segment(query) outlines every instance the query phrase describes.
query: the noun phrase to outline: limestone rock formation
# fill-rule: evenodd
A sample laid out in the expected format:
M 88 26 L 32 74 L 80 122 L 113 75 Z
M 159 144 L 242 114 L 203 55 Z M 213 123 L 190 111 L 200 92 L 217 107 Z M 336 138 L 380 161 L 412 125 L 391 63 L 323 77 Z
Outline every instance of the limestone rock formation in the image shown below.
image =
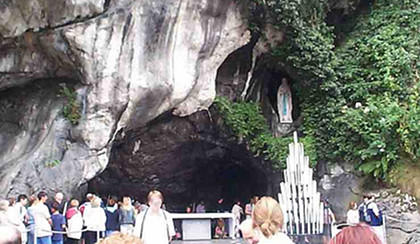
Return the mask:
M 336 216 L 338 223 L 346 223 L 346 213 L 348 209 L 348 204 L 352 201 L 361 204 L 363 194 L 370 194 L 375 196 L 375 200 L 382 212 L 385 220 L 386 229 L 387 243 L 420 243 L 420 234 L 419 230 L 420 222 L 419 208 L 415 198 L 395 188 L 383 188 L 375 187 L 376 189 L 367 190 L 366 182 L 370 180 L 360 176 L 351 165 L 342 164 L 344 165 L 336 165 L 327 169 L 318 168 L 318 173 L 321 178 L 319 182 L 320 190 L 323 197 L 327 198 L 333 211 Z
M 140 127 L 168 110 L 178 116 L 184 116 L 209 107 L 215 96 L 215 80 L 217 69 L 229 53 L 246 44 L 249 38 L 246 29 L 247 25 L 242 16 L 242 8 L 232 0 L 200 1 L 190 0 L 186 1 L 178 0 L 88 1 L 44 1 L 8 1 L 0 4 L 0 97 L 3 116 L 0 125 L 0 195 L 4 196 L 23 192 L 62 189 L 69 193 L 77 191 L 78 187 L 106 168 L 111 146 L 117 133 Z M 61 94 L 59 85 L 74 87 L 80 106 L 81 119 L 75 127 L 62 117 L 61 107 L 66 100 Z M 21 117 L 9 116 L 15 112 Z M 60 162 L 51 167 L 50 162 Z M 29 96 L 34 99 L 26 101 Z
M 245 143 L 239 144 L 223 125 L 223 121 L 212 106 L 209 111 L 202 111 L 186 117 L 181 118 L 167 113 L 154 120 L 145 127 L 126 132 L 126 136 L 117 135 L 111 154 L 110 162 L 106 170 L 89 183 L 89 191 L 96 192 L 102 196 L 115 195 L 129 195 L 137 200 L 144 202 L 148 192 L 153 189 L 158 189 L 164 192 L 168 209 L 176 211 L 184 211 L 185 206 L 193 202 L 205 201 L 209 211 L 217 199 L 223 196 L 230 211 L 232 201 L 239 199 L 243 202 L 249 201 L 250 196 L 257 194 L 273 194 L 273 187 L 276 183 L 269 162 L 264 161 L 263 157 L 255 157 L 252 152 L 247 149 Z
M 419 229 L 420 223 L 420 216 L 418 210 L 418 206 L 415 198 L 407 194 L 396 188 L 374 191 L 376 200 L 385 217 L 387 239 L 387 243 L 403 243 L 412 244 L 420 242 L 420 233 Z

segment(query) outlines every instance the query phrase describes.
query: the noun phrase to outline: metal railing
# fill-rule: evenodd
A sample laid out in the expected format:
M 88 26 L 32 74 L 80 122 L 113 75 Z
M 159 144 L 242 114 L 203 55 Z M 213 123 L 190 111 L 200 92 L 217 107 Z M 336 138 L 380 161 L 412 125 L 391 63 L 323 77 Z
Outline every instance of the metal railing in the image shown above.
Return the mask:
M 37 231 L 41 231 L 46 232 L 53 234 L 68 234 L 81 233 L 89 231 L 96 232 L 97 234 L 97 241 L 99 241 L 101 237 L 101 232 L 106 232 L 104 231 L 93 231 L 86 228 L 82 229 L 83 230 L 69 231 L 57 231 L 48 229 L 44 229 L 37 227 L 35 219 L 31 227 L 25 229 L 25 232 L 26 234 L 33 231 L 34 244 L 38 244 L 37 243 L 38 234 Z

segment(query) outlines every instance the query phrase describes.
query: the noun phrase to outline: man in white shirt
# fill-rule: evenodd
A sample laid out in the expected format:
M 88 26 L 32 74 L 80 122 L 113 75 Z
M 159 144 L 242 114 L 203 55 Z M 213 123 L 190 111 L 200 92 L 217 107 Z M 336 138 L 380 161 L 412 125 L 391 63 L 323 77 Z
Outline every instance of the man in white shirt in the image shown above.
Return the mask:
M 16 209 L 19 214 L 21 222 L 26 222 L 26 217 L 27 211 L 26 206 L 28 203 L 28 199 L 26 195 L 21 194 L 21 195 L 18 196 L 17 202 L 15 206 Z
M 51 244 L 51 235 L 52 237 L 51 228 L 51 223 L 52 225 L 51 216 L 49 210 L 45 203 L 48 199 L 48 195 L 44 192 L 42 191 L 38 194 L 38 198 L 40 202 L 35 206 L 33 214 L 34 215 L 37 234 L 37 243 L 40 244 Z
M 139 214 L 136 219 L 134 234 L 139 237 L 143 240 L 145 244 L 168 244 L 172 238 L 175 234 L 174 224 L 169 212 L 161 209 L 163 201 L 163 195 L 159 191 L 153 190 L 148 195 L 148 203 L 150 207 L 145 211 Z

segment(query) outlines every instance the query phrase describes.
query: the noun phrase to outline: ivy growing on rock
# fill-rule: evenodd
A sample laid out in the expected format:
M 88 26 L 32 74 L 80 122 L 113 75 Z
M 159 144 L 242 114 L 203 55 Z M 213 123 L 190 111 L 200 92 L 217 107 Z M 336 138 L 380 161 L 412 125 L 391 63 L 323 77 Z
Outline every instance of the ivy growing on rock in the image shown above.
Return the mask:
M 266 119 L 262 114 L 259 105 L 253 102 L 245 102 L 245 101 L 233 103 L 223 97 L 216 97 L 215 104 L 223 117 L 224 121 L 238 139 L 238 141 L 244 141 L 254 153 L 257 156 L 262 156 L 267 160 L 272 161 L 275 169 L 284 169 L 286 165 L 286 160 L 288 153 L 288 144 L 294 141 L 292 137 L 274 137 L 268 128 Z M 313 144 L 314 140 L 309 136 L 300 141 L 304 144 L 306 153 L 311 158 L 310 162 L 312 166 L 316 166 L 316 156 Z
M 63 116 L 67 119 L 74 125 L 78 124 L 79 120 L 81 117 L 81 105 L 79 101 L 77 99 L 77 94 L 73 88 L 68 87 L 64 85 L 61 90 L 60 95 L 65 98 L 65 103 L 62 110 Z
M 353 163 L 358 169 L 379 179 L 385 178 L 394 165 L 403 160 L 417 161 L 420 156 L 420 99 L 419 95 L 420 25 L 420 2 L 416 0 L 377 0 L 370 13 L 359 17 L 353 31 L 348 34 L 342 46 L 337 47 L 333 45 L 334 38 L 332 27 L 326 26 L 325 17 L 328 9 L 326 0 L 252 0 L 253 11 L 258 10 L 251 18 L 251 26 L 254 31 L 263 32 L 262 24 L 271 23 L 284 32 L 285 38 L 280 48 L 271 49 L 271 55 L 276 61 L 294 74 L 294 78 L 300 82 L 295 88 L 299 89 L 301 107 L 304 116 L 303 133 L 310 143 L 306 143 L 316 155 L 311 157 L 331 163 L 345 161 Z M 255 154 L 263 152 L 273 161 L 284 162 L 285 152 L 289 138 L 274 138 L 269 132 L 262 118 L 249 121 L 244 116 L 255 116 L 259 113 L 257 104 L 240 104 L 230 104 L 223 109 L 227 123 L 239 137 L 246 138 Z
M 309 84 L 313 82 L 317 83 L 335 76 L 333 66 L 334 54 L 333 50 L 334 36 L 332 32 L 332 28 L 326 25 L 324 21 L 328 5 L 327 0 L 272 0 L 268 1 L 254 0 L 254 9 L 264 9 L 265 15 L 252 16 L 251 22 L 257 22 L 250 26 L 263 25 L 269 22 L 279 29 L 284 33 L 284 40 L 280 47 L 275 47 L 271 52 L 272 56 L 276 58 L 296 74 L 305 83 Z M 263 27 L 255 28 L 262 32 Z M 258 19 L 265 18 L 265 20 Z
M 420 2 L 412 0 L 404 1 L 378 1 L 369 15 L 360 17 L 355 29 L 346 39 L 346 43 L 335 51 L 335 68 L 336 79 L 326 79 L 319 89 L 310 96 L 305 102 L 307 132 L 317 139 L 317 152 L 319 157 L 328 161 L 334 161 L 343 160 L 352 162 L 357 165 L 359 169 L 378 178 L 386 178 L 388 172 L 401 158 L 417 159 L 420 155 L 420 113 L 419 84 L 419 70 L 420 40 L 419 36 L 420 16 Z

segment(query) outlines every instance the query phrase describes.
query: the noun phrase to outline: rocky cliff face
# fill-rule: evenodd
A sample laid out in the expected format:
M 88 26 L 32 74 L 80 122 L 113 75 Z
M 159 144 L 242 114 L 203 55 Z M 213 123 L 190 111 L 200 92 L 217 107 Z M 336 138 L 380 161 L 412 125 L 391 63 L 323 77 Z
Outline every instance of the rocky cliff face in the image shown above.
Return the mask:
M 3 105 L 0 129 L 0 195 L 4 196 L 24 192 L 61 189 L 72 192 L 107 166 L 109 159 L 111 145 L 116 134 L 143 126 L 162 113 L 169 111 L 178 116 L 184 116 L 210 107 L 215 95 L 215 80 L 217 69 L 229 53 L 247 43 L 248 37 L 240 6 L 231 0 L 201 1 L 183 0 L 165 1 L 155 0 L 119 1 L 39 1 L 7 1 L 0 4 L 0 101 Z M 59 85 L 74 87 L 81 106 L 80 112 L 82 117 L 75 126 L 63 118 L 61 110 L 65 98 L 61 94 Z
M 223 127 L 223 121 L 213 107 L 208 111 L 201 111 L 187 117 L 181 118 L 166 113 L 144 127 L 128 131 L 125 137 L 117 136 L 111 154 L 110 162 L 106 170 L 89 183 L 89 191 L 98 193 L 102 196 L 115 195 L 119 196 L 128 195 L 144 203 L 148 192 L 153 189 L 158 189 L 164 192 L 168 209 L 175 211 L 185 211 L 184 207 L 193 202 L 204 201 L 210 211 L 214 207 L 216 200 L 222 197 L 227 203 L 226 207 L 230 210 L 232 202 L 237 199 L 243 202 L 248 201 L 250 196 L 263 194 L 274 193 L 273 188 L 276 183 L 269 163 L 264 161 L 262 157 L 256 157 L 249 151 L 244 143 L 238 143 Z

